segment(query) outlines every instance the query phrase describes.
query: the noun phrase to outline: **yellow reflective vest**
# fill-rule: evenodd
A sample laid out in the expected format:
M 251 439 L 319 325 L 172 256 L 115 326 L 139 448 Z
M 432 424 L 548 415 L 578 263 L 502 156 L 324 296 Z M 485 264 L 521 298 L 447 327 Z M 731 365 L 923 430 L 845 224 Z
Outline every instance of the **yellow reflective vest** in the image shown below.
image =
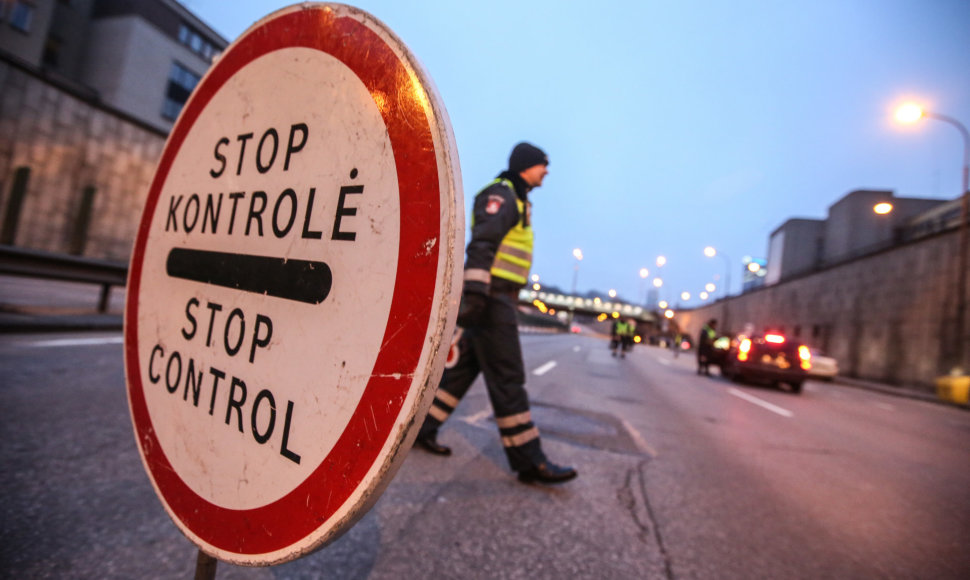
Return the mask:
M 492 276 L 511 281 L 524 286 L 527 282 L 531 266 L 534 243 L 534 235 L 530 224 L 526 217 L 530 205 L 516 196 L 516 202 L 520 218 L 514 227 L 510 229 L 501 242 L 497 250 L 493 264 L 490 271 Z M 508 179 L 498 178 L 490 184 L 501 183 L 515 193 L 514 185 Z M 474 215 L 472 221 L 474 225 Z

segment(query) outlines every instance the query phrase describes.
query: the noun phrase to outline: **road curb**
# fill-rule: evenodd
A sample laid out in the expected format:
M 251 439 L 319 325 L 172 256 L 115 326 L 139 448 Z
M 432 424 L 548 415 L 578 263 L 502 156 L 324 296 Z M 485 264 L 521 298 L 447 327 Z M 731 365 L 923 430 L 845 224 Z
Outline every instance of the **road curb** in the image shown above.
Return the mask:
M 941 399 L 933 392 L 913 387 L 908 388 L 902 387 L 898 387 L 847 377 L 838 376 L 833 381 L 834 384 L 878 392 L 883 394 L 945 405 L 965 410 L 970 410 L 970 407 L 958 404 Z

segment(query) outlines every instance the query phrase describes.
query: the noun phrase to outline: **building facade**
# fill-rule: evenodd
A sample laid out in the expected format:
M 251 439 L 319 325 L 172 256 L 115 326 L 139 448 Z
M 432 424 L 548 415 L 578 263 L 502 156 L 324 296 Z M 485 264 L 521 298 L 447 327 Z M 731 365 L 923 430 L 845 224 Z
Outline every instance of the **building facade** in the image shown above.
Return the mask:
M 226 40 L 174 0 L 9 0 L 0 3 L 3 22 L 0 26 L 0 52 L 62 83 L 72 84 L 77 93 L 88 93 L 92 100 L 120 111 L 152 127 L 166 132 L 170 130 L 189 94 L 213 61 L 229 44 Z
M 174 0 L 7 0 L 0 3 L 0 211 L 0 243 L 119 261 L 127 261 L 140 215 L 165 138 L 194 86 L 228 43 Z

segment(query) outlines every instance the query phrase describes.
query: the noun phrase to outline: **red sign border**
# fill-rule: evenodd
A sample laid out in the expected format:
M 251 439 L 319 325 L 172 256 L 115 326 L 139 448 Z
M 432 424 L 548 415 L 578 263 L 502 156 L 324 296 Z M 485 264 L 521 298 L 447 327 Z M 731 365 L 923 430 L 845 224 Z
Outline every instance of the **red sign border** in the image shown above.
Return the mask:
M 196 89 L 169 138 L 150 189 L 132 255 L 125 326 L 125 352 L 130 410 L 144 463 L 170 513 L 201 540 L 218 549 L 246 556 L 282 551 L 323 528 L 360 485 L 383 449 L 410 389 L 428 331 L 437 283 L 439 243 L 429 249 L 425 242 L 440 238 L 440 194 L 437 155 L 429 119 L 433 114 L 425 89 L 410 68 L 374 30 L 352 16 L 338 16 L 331 7 L 317 6 L 285 10 L 254 27 L 222 56 Z M 392 147 L 399 184 L 401 226 L 395 288 L 379 355 L 358 407 L 334 448 L 305 481 L 279 500 L 259 508 L 240 510 L 221 508 L 198 495 L 178 476 L 156 437 L 143 391 L 138 339 L 138 299 L 147 237 L 162 188 L 180 146 L 207 104 L 228 80 L 250 62 L 273 51 L 298 47 L 316 49 L 335 57 L 354 72 L 372 94 L 395 95 L 380 107 Z M 368 409 L 366 423 L 360 409 Z

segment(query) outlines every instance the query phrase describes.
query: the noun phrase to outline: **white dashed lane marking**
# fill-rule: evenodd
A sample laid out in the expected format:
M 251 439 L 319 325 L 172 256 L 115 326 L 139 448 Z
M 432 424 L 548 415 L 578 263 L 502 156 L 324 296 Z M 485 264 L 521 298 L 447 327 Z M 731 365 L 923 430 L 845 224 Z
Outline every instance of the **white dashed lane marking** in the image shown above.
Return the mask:
M 533 371 L 533 374 L 537 376 L 541 376 L 549 371 L 557 365 L 556 361 L 549 361 Z
M 793 414 L 791 411 L 775 405 L 764 400 L 734 388 L 729 388 L 728 393 L 758 406 L 787 418 L 791 418 Z

